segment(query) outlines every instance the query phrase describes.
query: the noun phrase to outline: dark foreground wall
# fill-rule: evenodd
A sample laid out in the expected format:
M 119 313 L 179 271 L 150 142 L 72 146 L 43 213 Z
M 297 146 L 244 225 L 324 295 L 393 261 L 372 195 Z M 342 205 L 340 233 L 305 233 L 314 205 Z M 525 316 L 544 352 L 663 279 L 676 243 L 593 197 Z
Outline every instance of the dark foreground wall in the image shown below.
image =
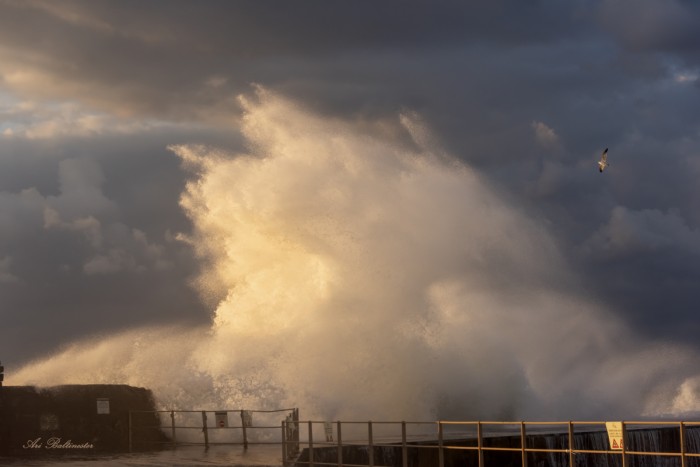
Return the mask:
M 594 451 L 598 453 L 577 453 L 574 457 L 574 466 L 570 465 L 568 452 L 552 453 L 531 451 L 527 455 L 527 467 L 623 467 L 621 453 L 606 454 L 609 444 L 606 432 L 583 432 L 574 434 L 574 450 Z M 678 428 L 652 428 L 627 431 L 627 445 L 629 451 L 676 453 L 681 453 L 681 442 Z M 483 465 L 487 467 L 523 467 L 520 436 L 496 436 L 483 439 L 483 447 L 510 448 L 514 451 L 484 451 Z M 460 447 L 477 447 L 477 439 L 445 440 L 444 445 L 454 448 L 443 450 L 443 466 L 448 467 L 478 467 L 480 462 L 475 450 L 454 449 Z M 419 443 L 408 443 L 406 465 L 410 467 L 434 467 L 440 465 L 436 440 Z M 700 467 L 700 457 L 687 458 L 684 465 L 677 456 L 628 455 L 624 466 L 632 467 Z M 372 450 L 373 466 L 402 467 L 404 463 L 401 446 L 391 446 L 373 445 Z M 568 434 L 527 435 L 526 441 L 528 449 L 566 450 L 568 446 Z M 370 465 L 370 447 L 358 445 L 347 445 L 342 447 L 341 456 L 344 465 Z M 314 465 L 335 465 L 338 460 L 338 447 L 317 447 L 313 449 Z M 686 429 L 683 444 L 686 453 L 700 453 L 700 427 L 694 426 Z M 308 467 L 311 463 L 311 454 L 306 447 L 295 463 L 295 467 Z
M 150 390 L 123 385 L 66 385 L 46 388 L 37 388 L 29 386 L 0 386 L 0 455 L 10 455 L 14 456 L 44 454 L 59 455 L 63 454 L 124 452 L 130 450 L 129 423 L 129 411 L 155 411 L 153 397 Z M 163 439 L 155 414 L 151 418 L 140 415 L 138 423 L 145 426 L 138 427 L 139 439 L 133 446 L 136 450 L 147 441 L 154 443 Z

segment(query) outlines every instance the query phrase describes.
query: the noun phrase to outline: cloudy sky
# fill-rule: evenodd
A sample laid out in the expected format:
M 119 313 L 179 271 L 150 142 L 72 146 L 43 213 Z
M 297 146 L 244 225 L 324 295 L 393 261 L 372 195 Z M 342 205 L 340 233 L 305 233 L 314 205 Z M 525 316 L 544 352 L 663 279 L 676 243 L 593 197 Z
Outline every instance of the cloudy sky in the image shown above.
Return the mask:
M 385 274 L 429 263 L 433 276 L 395 286 L 406 295 L 460 303 L 459 294 L 435 278 L 464 268 L 435 244 L 457 253 L 465 241 L 484 257 L 469 263 L 469 274 L 481 274 L 489 286 L 469 288 L 503 296 L 519 286 L 546 287 L 590 304 L 607 328 L 609 318 L 637 343 L 625 350 L 631 353 L 662 343 L 700 353 L 700 209 L 700 5 L 688 0 L 629 0 L 421 2 L 259 1 L 84 1 L 0 0 L 0 355 L 12 384 L 12 372 L 84 341 L 165 326 L 204 329 L 223 325 L 222 303 L 235 302 L 239 284 L 251 282 L 255 262 L 278 253 L 275 245 L 239 241 L 255 224 L 245 220 L 274 212 L 279 224 L 264 224 L 307 240 L 317 227 L 335 238 L 347 232 L 346 247 L 385 256 Z M 390 215 L 410 205 L 427 215 L 386 222 L 390 233 L 381 241 L 364 231 L 316 223 L 320 208 L 295 194 L 323 179 L 323 193 L 353 193 L 353 202 L 343 203 L 329 195 L 325 210 L 357 220 L 353 206 L 367 206 L 363 219 L 384 202 Z M 351 260 L 325 240 L 323 252 L 342 272 L 336 282 L 360 289 L 372 280 L 354 276 Z M 291 149 L 320 155 L 313 161 L 243 167 L 237 160 L 263 160 Z M 398 174 L 414 174 L 416 192 L 392 192 L 390 181 Z M 398 148 L 419 158 L 430 152 L 434 170 L 393 158 Z M 389 287 L 385 297 L 358 296 L 369 304 L 400 303 Z M 443 167 L 468 170 L 463 191 Z M 264 294 L 303 285 L 262 281 Z M 226 266 L 239 272 L 222 276 L 221 251 L 238 254 Z M 604 148 L 609 148 L 609 169 L 601 175 L 595 163 Z M 426 219 L 437 228 L 415 241 L 409 224 L 424 230 Z M 390 312 L 385 326 L 418 318 Z M 363 181 L 332 175 L 334 164 Z M 541 395 L 528 368 L 522 377 Z M 266 197 L 287 192 L 288 204 Z M 239 224 L 216 224 L 231 215 Z

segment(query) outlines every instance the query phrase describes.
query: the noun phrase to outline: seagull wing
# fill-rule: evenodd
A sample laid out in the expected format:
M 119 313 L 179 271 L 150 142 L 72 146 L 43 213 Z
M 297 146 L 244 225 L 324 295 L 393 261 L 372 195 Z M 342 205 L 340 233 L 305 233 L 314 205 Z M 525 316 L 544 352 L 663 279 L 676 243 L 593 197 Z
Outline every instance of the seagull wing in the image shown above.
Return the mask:
M 607 156 L 608 148 L 606 148 L 601 155 L 600 161 L 598 163 L 599 168 L 599 172 L 603 172 L 603 171 L 608 165 L 607 160 Z

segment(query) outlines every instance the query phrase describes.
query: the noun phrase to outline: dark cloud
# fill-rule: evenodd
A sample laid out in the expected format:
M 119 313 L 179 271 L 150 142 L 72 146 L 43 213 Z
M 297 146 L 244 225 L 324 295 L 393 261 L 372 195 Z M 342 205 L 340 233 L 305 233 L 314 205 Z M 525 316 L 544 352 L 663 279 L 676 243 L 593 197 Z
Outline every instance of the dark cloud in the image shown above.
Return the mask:
M 669 51 L 675 51 L 688 58 L 696 61 L 699 57 L 697 50 L 700 43 L 700 32 L 697 27 L 700 16 L 700 6 L 695 2 L 687 0 L 673 0 L 669 1 L 657 0 L 605 0 L 601 2 L 600 13 L 601 22 L 608 31 L 619 40 L 622 45 L 634 50 Z
M 4 362 L 11 364 L 49 352 L 57 346 L 85 336 L 164 321 L 195 323 L 207 322 L 210 315 L 188 283 L 196 268 L 189 248 L 175 238 L 176 234 L 187 229 L 188 223 L 176 203 L 185 182 L 178 161 L 165 149 L 166 141 L 157 142 L 136 135 L 130 139 L 70 139 L 2 145 L 4 152 L 3 189 L 0 193 L 0 277 L 2 321 L 7 324 L 0 347 Z M 25 160 L 28 168 L 23 170 L 16 160 Z
M 315 0 L 298 4 L 279 4 L 267 2 L 209 2 L 206 8 L 187 2 L 169 2 L 166 9 L 159 3 L 124 2 L 117 6 L 111 2 L 67 2 L 58 7 L 50 2 L 10 2 L 3 7 L 0 39 L 4 44 L 4 75 L 7 84 L 29 95 L 67 96 L 109 109 L 113 112 L 157 114 L 180 118 L 212 118 L 196 112 L 221 107 L 228 112 L 227 96 L 245 89 L 253 81 L 264 81 L 270 84 L 329 78 L 328 64 L 345 62 L 344 55 L 376 56 L 367 63 L 359 63 L 356 72 L 367 74 L 388 57 L 387 52 L 400 55 L 408 51 L 430 55 L 441 49 L 482 42 L 512 45 L 545 41 L 558 36 L 574 37 L 577 30 L 573 8 L 556 3 L 490 2 L 386 2 L 350 4 Z M 286 62 L 292 62 L 292 67 L 279 68 Z

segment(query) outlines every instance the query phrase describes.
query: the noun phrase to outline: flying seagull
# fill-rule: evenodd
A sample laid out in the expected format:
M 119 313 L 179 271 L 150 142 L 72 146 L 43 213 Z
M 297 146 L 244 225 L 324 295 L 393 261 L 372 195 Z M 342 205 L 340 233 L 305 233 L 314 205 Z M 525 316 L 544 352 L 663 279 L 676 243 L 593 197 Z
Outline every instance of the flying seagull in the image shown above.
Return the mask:
M 607 157 L 608 148 L 606 148 L 603 152 L 599 161 L 598 162 L 599 172 L 603 172 L 605 168 L 609 167 L 608 166 Z

